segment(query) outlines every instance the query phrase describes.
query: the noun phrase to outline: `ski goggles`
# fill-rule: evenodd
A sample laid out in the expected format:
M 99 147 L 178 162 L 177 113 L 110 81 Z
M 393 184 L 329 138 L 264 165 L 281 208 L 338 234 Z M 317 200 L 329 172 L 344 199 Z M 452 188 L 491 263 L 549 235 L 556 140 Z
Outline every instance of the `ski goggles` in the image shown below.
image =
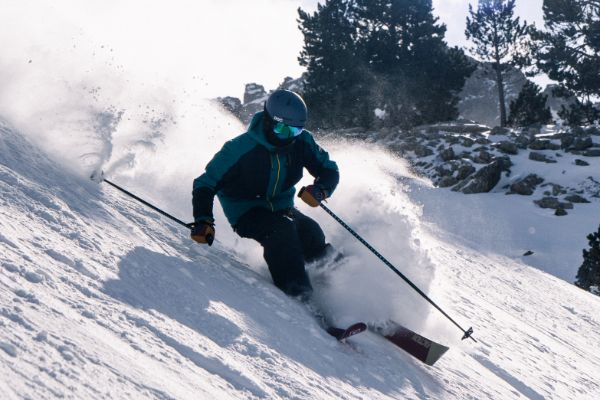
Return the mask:
M 277 122 L 273 129 L 273 131 L 279 139 L 289 139 L 300 135 L 304 129 L 303 127 L 290 126 L 282 122 Z

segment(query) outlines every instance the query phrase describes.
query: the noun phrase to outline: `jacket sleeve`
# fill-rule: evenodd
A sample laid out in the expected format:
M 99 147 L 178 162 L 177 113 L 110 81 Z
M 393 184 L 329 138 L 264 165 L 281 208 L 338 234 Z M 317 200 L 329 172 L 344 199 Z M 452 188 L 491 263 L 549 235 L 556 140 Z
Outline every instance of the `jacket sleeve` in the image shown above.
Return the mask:
M 304 138 L 306 143 L 305 162 L 305 167 L 315 179 L 314 184 L 317 185 L 326 192 L 327 197 L 331 196 L 331 195 L 339 183 L 339 172 L 337 164 L 329 158 L 329 154 L 317 144 L 311 134 L 307 132 Z
M 197 222 L 205 221 L 214 222 L 213 209 L 214 197 L 221 187 L 226 179 L 229 179 L 235 172 L 235 165 L 238 159 L 233 148 L 233 144 L 230 140 L 223 147 L 213 158 L 207 165 L 204 173 L 195 179 L 193 183 L 192 200 L 194 221 Z

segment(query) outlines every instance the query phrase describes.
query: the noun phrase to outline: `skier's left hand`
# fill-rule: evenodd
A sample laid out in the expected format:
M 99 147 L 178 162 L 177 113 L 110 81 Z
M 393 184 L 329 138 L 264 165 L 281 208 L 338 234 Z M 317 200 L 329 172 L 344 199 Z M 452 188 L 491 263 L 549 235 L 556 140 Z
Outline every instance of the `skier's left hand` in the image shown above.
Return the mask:
M 304 187 L 302 187 L 298 195 L 305 203 L 312 207 L 318 207 L 323 200 L 327 197 L 325 191 L 316 185 L 311 185 Z

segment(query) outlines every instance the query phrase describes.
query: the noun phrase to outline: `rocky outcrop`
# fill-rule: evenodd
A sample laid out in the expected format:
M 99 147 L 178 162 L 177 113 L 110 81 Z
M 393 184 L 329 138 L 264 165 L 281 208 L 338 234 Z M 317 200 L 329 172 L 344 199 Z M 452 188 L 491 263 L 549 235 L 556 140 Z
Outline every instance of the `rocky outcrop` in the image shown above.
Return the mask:
M 510 190 L 507 194 L 532 195 L 539 184 L 543 183 L 544 179 L 535 174 L 530 174 L 524 178 L 516 181 L 510 186 Z
M 453 191 L 459 191 L 466 194 L 484 193 L 489 192 L 497 185 L 501 177 L 502 167 L 500 161 L 495 161 L 484 167 L 483 167 L 472 176 L 452 188 Z
M 255 83 L 250 83 L 245 86 L 243 101 L 234 97 L 221 97 L 216 100 L 227 110 L 239 119 L 245 124 L 249 123 L 256 112 L 263 110 L 264 104 L 269 94 L 262 85 Z M 300 92 L 302 91 L 304 79 L 302 78 L 294 79 L 290 77 L 286 77 L 283 82 L 279 85 L 278 89 L 285 89 Z

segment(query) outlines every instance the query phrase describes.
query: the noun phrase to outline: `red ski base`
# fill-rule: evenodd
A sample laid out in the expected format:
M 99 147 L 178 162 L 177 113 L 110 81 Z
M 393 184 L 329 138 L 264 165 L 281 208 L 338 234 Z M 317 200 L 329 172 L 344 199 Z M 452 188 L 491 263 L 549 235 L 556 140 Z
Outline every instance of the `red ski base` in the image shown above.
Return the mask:
M 397 323 L 390 321 L 384 327 L 370 326 L 370 329 L 386 338 L 390 342 L 399 347 L 414 357 L 428 365 L 432 366 L 449 348 L 428 339 Z

